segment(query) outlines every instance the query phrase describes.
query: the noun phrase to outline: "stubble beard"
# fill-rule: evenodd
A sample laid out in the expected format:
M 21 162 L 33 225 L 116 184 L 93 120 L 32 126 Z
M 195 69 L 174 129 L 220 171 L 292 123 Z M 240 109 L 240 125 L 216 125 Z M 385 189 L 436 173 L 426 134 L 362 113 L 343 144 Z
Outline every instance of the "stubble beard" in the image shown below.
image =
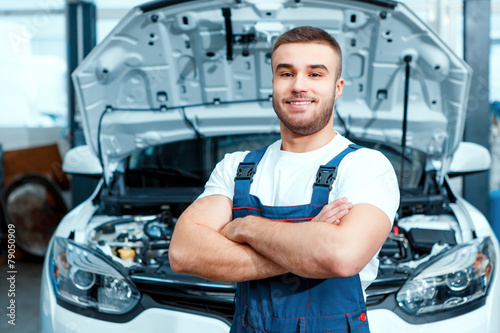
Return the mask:
M 278 117 L 285 127 L 293 133 L 297 135 L 305 136 L 314 134 L 326 127 L 329 123 L 333 113 L 335 100 L 335 91 L 333 92 L 331 100 L 327 103 L 323 109 L 319 110 L 320 111 L 317 116 L 312 118 L 307 122 L 301 122 L 295 119 L 284 111 L 278 101 L 273 97 L 273 107 Z M 298 94 L 295 98 L 302 98 Z

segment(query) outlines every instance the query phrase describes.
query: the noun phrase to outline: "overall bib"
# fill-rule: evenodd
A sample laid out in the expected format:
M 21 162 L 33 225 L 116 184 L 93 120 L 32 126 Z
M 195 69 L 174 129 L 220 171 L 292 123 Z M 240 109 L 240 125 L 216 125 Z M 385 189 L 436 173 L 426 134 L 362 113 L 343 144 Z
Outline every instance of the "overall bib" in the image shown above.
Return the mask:
M 269 278 L 238 283 L 235 298 L 235 313 L 230 332 L 268 332 L 276 333 L 301 332 L 369 333 L 364 297 L 359 275 L 345 278 L 315 279 L 301 277 L 291 273 Z M 249 194 L 251 183 L 259 162 L 266 151 L 267 147 L 249 153 L 238 167 L 233 202 L 233 218 L 243 217 L 249 215 L 257 215 L 271 219 L 290 222 L 301 222 L 308 221 L 318 214 L 327 202 L 332 183 L 335 179 L 338 166 L 344 156 L 361 146 L 351 145 L 325 165 L 320 166 L 318 172 L 310 204 L 295 206 L 275 207 L 262 205 L 259 198 Z

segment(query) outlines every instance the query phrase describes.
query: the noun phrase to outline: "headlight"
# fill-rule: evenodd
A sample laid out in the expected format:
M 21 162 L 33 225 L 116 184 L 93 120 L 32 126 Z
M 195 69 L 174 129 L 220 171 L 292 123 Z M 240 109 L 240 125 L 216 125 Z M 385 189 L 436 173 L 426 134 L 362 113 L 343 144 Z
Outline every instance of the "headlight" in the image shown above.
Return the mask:
M 426 267 L 419 271 L 405 283 L 397 295 L 398 304 L 403 310 L 412 315 L 422 315 L 452 309 L 470 304 L 482 298 L 486 295 L 492 276 L 494 268 L 495 256 L 491 239 L 489 237 L 475 240 L 469 243 L 453 248 L 429 263 Z
M 140 298 L 139 292 L 131 281 L 127 278 L 104 257 L 95 251 L 64 238 L 57 237 L 54 241 L 51 257 L 51 279 L 58 298 L 77 306 L 85 308 L 91 308 L 104 313 L 115 314 L 123 314 L 128 312 L 136 306 Z

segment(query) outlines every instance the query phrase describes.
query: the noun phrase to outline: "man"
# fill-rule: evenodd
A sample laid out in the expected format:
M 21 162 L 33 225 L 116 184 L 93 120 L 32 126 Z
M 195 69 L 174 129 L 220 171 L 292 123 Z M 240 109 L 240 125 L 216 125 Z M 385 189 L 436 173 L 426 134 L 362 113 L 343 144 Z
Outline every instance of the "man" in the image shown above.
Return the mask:
M 235 313 L 231 332 L 333 332 L 369 332 L 363 292 L 377 274 L 378 262 L 375 256 L 387 237 L 398 206 L 399 195 L 396 177 L 388 160 L 379 152 L 353 145 L 333 129 L 334 102 L 341 96 L 344 82 L 341 76 L 341 52 L 337 42 L 325 31 L 310 27 L 299 27 L 286 32 L 277 39 L 272 51 L 273 91 L 273 107 L 280 120 L 281 141 L 254 152 L 238 152 L 228 155 L 217 165 L 205 187 L 205 192 L 179 217 L 174 233 L 169 254 L 172 270 L 197 275 L 211 280 L 238 282 L 235 303 Z

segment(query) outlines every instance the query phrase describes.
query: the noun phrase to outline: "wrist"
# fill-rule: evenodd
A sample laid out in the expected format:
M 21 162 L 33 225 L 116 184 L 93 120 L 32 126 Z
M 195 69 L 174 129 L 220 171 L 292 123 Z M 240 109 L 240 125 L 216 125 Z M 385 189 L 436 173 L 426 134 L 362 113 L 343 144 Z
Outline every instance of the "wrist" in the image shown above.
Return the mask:
M 240 238 L 245 240 L 245 243 L 252 244 L 254 240 L 261 238 L 261 233 L 264 229 L 263 223 L 267 222 L 265 219 L 259 216 L 249 215 L 241 219 L 240 225 L 238 231 Z
M 251 228 L 253 217 L 251 215 L 241 218 L 239 218 L 233 222 L 237 222 L 237 235 L 238 239 L 242 240 L 243 243 L 248 243 L 251 232 L 250 228 Z

